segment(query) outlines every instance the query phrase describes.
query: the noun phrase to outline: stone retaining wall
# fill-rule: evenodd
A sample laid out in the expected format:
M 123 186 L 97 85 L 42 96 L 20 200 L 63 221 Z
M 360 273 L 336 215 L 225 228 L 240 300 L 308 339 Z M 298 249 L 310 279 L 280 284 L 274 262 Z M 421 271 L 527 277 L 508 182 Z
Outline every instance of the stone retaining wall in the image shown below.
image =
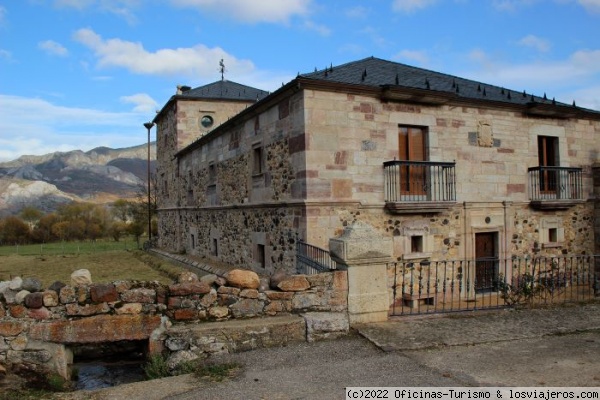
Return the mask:
M 189 349 L 192 342 L 181 343 L 181 332 L 194 331 L 194 326 L 198 324 L 255 318 L 258 325 L 269 325 L 269 317 L 304 314 L 299 332 L 308 340 L 317 340 L 348 331 L 347 316 L 347 272 L 341 271 L 311 275 L 273 275 L 269 281 L 259 279 L 255 272 L 244 270 L 232 270 L 223 277 L 210 274 L 199 279 L 193 272 L 183 272 L 175 283 L 167 285 L 156 282 L 124 281 L 96 284 L 84 280 L 67 285 L 57 282 L 44 290 L 38 280 L 16 278 L 9 282 L 0 282 L 0 364 L 10 368 L 16 366 L 42 371 L 54 371 L 68 379 L 73 358 L 69 347 L 74 345 L 138 340 L 148 340 L 148 352 L 176 352 Z M 222 348 L 235 349 L 243 346 L 232 344 Z M 209 350 L 196 352 L 195 356 L 213 352 Z M 171 334 L 177 336 L 179 340 L 169 340 Z M 239 329 L 245 330 L 242 323 Z M 204 340 L 195 338 L 196 342 Z

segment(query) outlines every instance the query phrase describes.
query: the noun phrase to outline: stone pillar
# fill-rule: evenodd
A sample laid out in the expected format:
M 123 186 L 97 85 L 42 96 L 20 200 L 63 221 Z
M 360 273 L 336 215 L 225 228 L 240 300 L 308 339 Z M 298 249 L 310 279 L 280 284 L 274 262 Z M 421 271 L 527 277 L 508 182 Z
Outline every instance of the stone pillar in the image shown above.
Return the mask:
M 392 262 L 393 246 L 391 238 L 385 238 L 370 225 L 360 222 L 356 222 L 346 228 L 340 237 L 329 240 L 329 252 L 336 262 L 346 265 L 348 273 L 348 312 L 350 324 L 387 321 L 390 302 L 387 286 L 387 264 Z

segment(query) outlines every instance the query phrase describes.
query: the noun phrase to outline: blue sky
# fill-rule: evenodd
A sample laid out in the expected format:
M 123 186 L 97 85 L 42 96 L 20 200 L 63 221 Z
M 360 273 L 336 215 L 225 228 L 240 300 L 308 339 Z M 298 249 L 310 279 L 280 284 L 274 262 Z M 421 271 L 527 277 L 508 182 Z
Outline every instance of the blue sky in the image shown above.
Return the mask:
M 26 154 L 39 154 L 76 149 L 89 150 L 97 146 L 126 147 L 145 143 L 148 135 L 142 123 L 151 119 L 175 92 L 177 85 L 200 86 L 220 79 L 219 60 L 223 59 L 226 66 L 225 79 L 271 91 L 302 73 L 373 56 L 540 95 L 600 111 L 600 0 L 192 0 L 0 0 L 0 161 L 12 160 Z

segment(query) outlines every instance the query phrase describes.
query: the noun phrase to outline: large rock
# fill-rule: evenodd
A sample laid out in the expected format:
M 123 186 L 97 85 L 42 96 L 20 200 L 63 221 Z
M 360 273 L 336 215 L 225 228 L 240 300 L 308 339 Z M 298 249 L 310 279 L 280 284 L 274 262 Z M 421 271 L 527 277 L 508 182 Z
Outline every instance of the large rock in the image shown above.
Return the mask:
M 287 279 L 282 280 L 278 283 L 277 288 L 283 291 L 290 292 L 295 292 L 304 291 L 310 288 L 310 285 L 308 281 L 305 276 L 299 275 L 289 276 Z
M 21 277 L 14 277 L 9 283 L 8 287 L 10 290 L 19 291 L 21 290 L 23 281 Z
M 346 313 L 313 312 L 303 314 L 306 324 L 307 341 L 311 342 L 328 339 L 333 339 L 348 334 L 349 330 L 349 321 Z
M 96 303 L 107 302 L 113 302 L 118 300 L 119 296 L 115 287 L 113 284 L 95 284 L 90 287 L 90 295 L 92 302 Z
M 92 280 L 90 271 L 86 269 L 81 269 L 74 271 L 71 275 L 71 284 L 75 286 L 78 285 L 88 285 L 92 283 Z
M 33 293 L 34 292 L 40 292 L 42 289 L 42 283 L 39 279 L 31 277 L 30 277 L 23 279 L 22 285 L 22 289 Z
M 281 269 L 276 271 L 271 275 L 269 283 L 269 287 L 272 289 L 278 289 L 278 286 L 280 282 L 284 280 L 289 278 L 289 275 L 282 270 Z
M 29 294 L 25 296 L 24 302 L 27 307 L 31 309 L 38 309 L 42 307 L 43 305 L 43 293 L 41 292 L 36 292 L 32 293 L 29 293 Z
M 249 270 L 235 269 L 228 272 L 225 277 L 227 281 L 228 285 L 239 288 L 258 289 L 260 285 L 260 280 L 258 274 Z
M 178 275 L 177 282 L 181 284 L 186 283 L 193 283 L 198 281 L 198 275 L 190 271 L 184 271 Z

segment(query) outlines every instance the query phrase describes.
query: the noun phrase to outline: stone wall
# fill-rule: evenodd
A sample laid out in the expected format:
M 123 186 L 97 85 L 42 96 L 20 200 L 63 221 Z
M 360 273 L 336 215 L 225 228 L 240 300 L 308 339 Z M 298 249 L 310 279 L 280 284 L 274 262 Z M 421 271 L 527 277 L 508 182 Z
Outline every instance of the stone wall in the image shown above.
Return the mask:
M 156 282 L 120 281 L 104 284 L 96 284 L 84 280 L 67 285 L 57 282 L 44 290 L 38 280 L 15 278 L 11 281 L 0 283 L 0 363 L 6 366 L 24 365 L 33 370 L 57 372 L 68 379 L 72 357 L 69 346 L 83 344 L 139 340 L 147 340 L 149 352 L 183 350 L 169 341 L 170 333 L 180 338 L 182 329 L 187 330 L 196 323 L 217 322 L 258 318 L 268 325 L 269 318 L 303 314 L 334 315 L 329 318 L 338 321 L 333 328 L 316 330 L 309 340 L 347 332 L 347 275 L 345 270 L 314 275 L 294 275 L 276 274 L 270 279 L 260 279 L 255 272 L 244 270 L 232 270 L 224 278 L 209 274 L 199 279 L 191 272 L 182 273 L 176 283 L 166 285 Z M 303 324 L 313 326 L 321 317 L 306 318 Z M 165 348 L 165 341 L 171 344 Z
M 293 95 L 282 100 L 281 104 L 265 110 L 258 115 L 249 115 L 248 119 L 226 130 L 215 132 L 211 138 L 200 138 L 191 150 L 173 160 L 176 137 L 186 132 L 174 131 L 176 116 L 182 110 L 165 112 L 160 135 L 165 151 L 171 153 L 171 158 L 163 154 L 159 164 L 158 245 L 162 249 L 172 252 L 198 255 L 234 265 L 243 265 L 259 271 L 273 272 L 277 267 L 293 272 L 296 235 L 301 233 L 303 206 L 299 201 L 302 197 L 303 168 L 296 164 L 297 153 L 303 148 L 301 95 Z

